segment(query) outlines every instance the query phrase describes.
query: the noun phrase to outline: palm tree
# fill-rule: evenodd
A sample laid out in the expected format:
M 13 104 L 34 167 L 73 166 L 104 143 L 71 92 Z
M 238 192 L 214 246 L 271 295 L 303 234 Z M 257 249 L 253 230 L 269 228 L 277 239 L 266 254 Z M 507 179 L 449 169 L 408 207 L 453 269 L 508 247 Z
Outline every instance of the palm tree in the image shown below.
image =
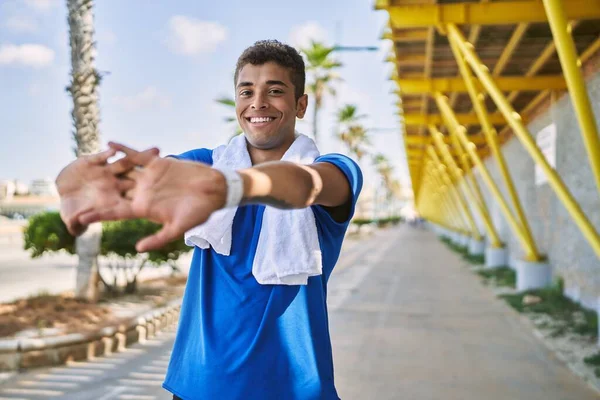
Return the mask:
M 367 133 L 369 132 L 360 124 L 360 120 L 366 116 L 364 115 L 358 114 L 357 107 L 351 104 L 346 104 L 338 111 L 337 120 L 340 127 L 340 132 L 338 133 L 338 137 L 346 146 L 351 154 L 355 155 L 359 164 L 367 152 L 367 147 L 370 143 Z
M 71 81 L 67 89 L 73 99 L 73 105 L 72 116 L 74 128 L 73 136 L 76 144 L 75 152 L 77 157 L 98 152 L 100 148 L 99 135 L 99 116 L 97 88 L 100 82 L 100 75 L 94 67 L 95 53 L 93 14 L 93 0 L 67 0 L 69 35 L 71 51 Z M 76 248 L 79 259 L 77 272 L 75 296 L 95 302 L 99 296 L 98 285 L 99 281 L 98 258 L 100 247 L 102 228 L 101 223 L 96 223 L 89 226 L 86 232 L 76 239 Z
M 229 115 L 229 116 L 224 117 L 224 121 L 229 124 L 235 123 L 234 134 L 231 136 L 236 136 L 243 132 L 238 122 L 235 112 L 235 100 L 227 96 L 224 96 L 219 98 L 215 99 L 216 102 L 225 106 L 229 108 L 233 112 L 233 116 Z
M 374 155 L 372 160 L 374 165 L 377 172 L 381 177 L 384 183 L 385 189 L 390 193 L 394 192 L 392 186 L 393 180 L 393 168 L 385 155 L 381 153 Z
M 322 106 L 323 99 L 326 93 L 333 95 L 336 93 L 332 83 L 336 80 L 341 80 L 334 70 L 342 66 L 340 62 L 330 57 L 335 48 L 327 46 L 320 42 L 312 41 L 310 47 L 300 50 L 305 56 L 307 62 L 306 69 L 310 79 L 307 85 L 308 92 L 313 94 L 314 98 L 313 119 L 313 135 L 316 142 L 318 139 L 318 118 L 319 112 Z
M 388 205 L 388 211 L 393 212 L 390 207 L 390 203 L 395 196 L 399 200 L 401 197 L 401 185 L 399 181 L 393 177 L 394 169 L 389 160 L 384 154 L 376 154 L 372 159 L 373 164 L 377 172 L 382 179 L 386 193 L 385 198 Z

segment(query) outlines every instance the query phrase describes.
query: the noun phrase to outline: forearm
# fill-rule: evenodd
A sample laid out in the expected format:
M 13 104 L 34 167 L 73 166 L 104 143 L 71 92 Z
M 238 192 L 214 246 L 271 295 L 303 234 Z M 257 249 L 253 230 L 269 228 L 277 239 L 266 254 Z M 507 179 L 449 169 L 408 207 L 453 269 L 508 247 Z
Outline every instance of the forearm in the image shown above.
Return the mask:
M 244 195 L 241 204 L 263 204 L 282 209 L 291 209 L 304 208 L 313 205 L 324 187 L 320 174 L 313 168 L 288 162 L 281 162 L 277 161 L 258 165 L 254 167 L 238 171 L 244 183 Z

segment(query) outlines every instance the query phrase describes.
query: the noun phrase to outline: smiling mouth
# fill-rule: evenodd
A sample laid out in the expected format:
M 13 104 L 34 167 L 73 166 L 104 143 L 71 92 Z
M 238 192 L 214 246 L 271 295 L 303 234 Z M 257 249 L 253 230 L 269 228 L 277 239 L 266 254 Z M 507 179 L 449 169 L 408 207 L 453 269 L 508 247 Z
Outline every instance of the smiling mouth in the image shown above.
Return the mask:
M 256 124 L 265 123 L 271 122 L 277 118 L 274 117 L 250 117 L 245 119 L 252 124 Z

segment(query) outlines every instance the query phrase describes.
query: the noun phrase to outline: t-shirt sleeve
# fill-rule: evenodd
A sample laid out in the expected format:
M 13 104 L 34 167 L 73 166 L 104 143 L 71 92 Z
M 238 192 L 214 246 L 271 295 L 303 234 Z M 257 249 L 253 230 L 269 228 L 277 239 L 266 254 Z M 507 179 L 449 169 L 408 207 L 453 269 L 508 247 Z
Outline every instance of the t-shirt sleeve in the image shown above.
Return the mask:
M 211 165 L 213 164 L 212 155 L 212 150 L 205 148 L 198 149 L 194 149 L 177 155 L 170 155 L 166 157 L 172 157 L 181 160 L 199 162 Z
M 334 153 L 318 157 L 314 162 L 326 162 L 335 165 L 345 176 L 350 186 L 351 200 L 351 210 L 348 217 L 345 221 L 341 222 L 336 221 L 331 217 L 330 213 L 321 206 L 317 205 L 312 207 L 316 217 L 323 223 L 325 223 L 333 228 L 336 227 L 345 230 L 354 213 L 357 200 L 362 189 L 363 181 L 363 176 L 358 164 L 348 157 L 341 154 Z

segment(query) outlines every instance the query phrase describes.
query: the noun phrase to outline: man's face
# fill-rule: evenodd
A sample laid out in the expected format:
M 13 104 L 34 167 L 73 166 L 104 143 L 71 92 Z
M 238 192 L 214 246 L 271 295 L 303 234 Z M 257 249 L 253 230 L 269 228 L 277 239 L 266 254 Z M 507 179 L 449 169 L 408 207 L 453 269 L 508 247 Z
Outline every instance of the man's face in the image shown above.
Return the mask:
M 269 62 L 262 65 L 246 64 L 239 72 L 236 88 L 236 112 L 240 126 L 246 134 L 246 138 L 253 147 L 261 149 L 270 149 L 275 148 L 293 139 L 295 130 L 295 119 L 304 117 L 307 104 L 307 96 L 303 95 L 296 103 L 294 86 L 291 80 L 289 70 L 273 62 Z

